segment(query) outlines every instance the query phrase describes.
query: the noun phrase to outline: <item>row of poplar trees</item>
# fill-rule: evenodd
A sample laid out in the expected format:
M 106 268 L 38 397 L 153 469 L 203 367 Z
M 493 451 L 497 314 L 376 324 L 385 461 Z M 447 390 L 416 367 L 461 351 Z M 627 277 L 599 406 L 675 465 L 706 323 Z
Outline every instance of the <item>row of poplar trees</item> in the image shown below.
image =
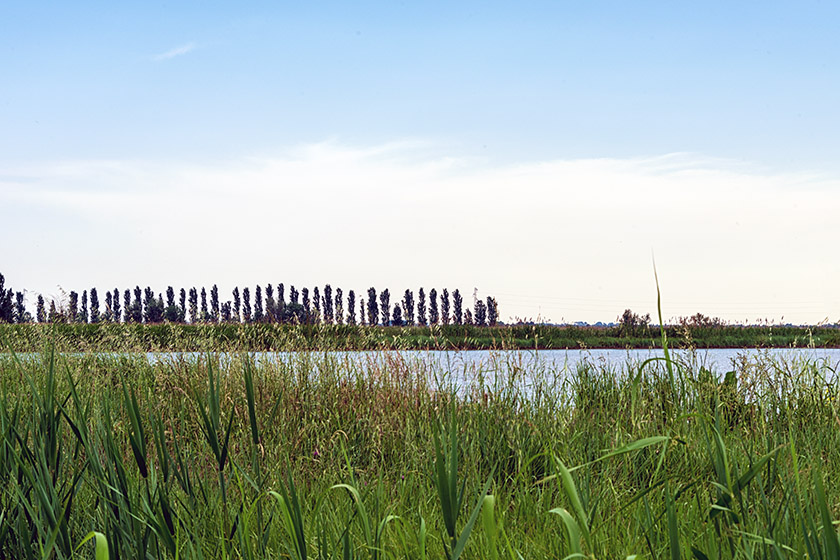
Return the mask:
M 365 297 L 358 298 L 353 290 L 348 291 L 346 299 L 341 288 L 333 289 L 329 284 L 312 290 L 290 286 L 287 300 L 284 284 L 280 283 L 275 289 L 273 285 L 255 286 L 253 306 L 249 287 L 232 289 L 232 300 L 220 302 L 216 284 L 208 291 L 204 288 L 180 289 L 178 295 L 170 285 L 165 295 L 155 294 L 151 288 L 105 291 L 104 308 L 100 309 L 99 295 L 96 288 L 80 293 L 70 291 L 64 303 L 51 300 L 48 308 L 44 296 L 38 295 L 35 316 L 36 322 L 63 322 L 86 323 L 111 322 L 140 323 L 258 323 L 380 325 L 389 326 L 468 324 L 480 326 L 495 326 L 498 322 L 498 306 L 494 297 L 479 299 L 475 297 L 472 309 L 466 307 L 459 289 L 454 291 L 430 289 L 427 294 L 422 286 L 416 294 L 407 288 L 400 300 L 392 304 L 389 290 L 368 289 Z M 3 278 L 0 274 L 0 322 L 28 323 L 34 320 L 25 307 L 23 293 L 3 289 Z

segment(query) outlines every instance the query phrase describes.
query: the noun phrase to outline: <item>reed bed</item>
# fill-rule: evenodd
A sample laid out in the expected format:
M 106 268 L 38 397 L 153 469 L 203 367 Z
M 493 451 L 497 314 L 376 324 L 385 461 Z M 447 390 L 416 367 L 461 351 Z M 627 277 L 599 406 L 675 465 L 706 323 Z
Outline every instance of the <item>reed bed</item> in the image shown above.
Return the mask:
M 573 370 L 516 366 L 535 363 L 508 352 L 497 356 L 506 366 L 463 372 L 456 361 L 431 365 L 397 352 L 350 354 L 299 351 L 276 360 L 257 360 L 252 353 L 208 353 L 151 360 L 143 353 L 65 354 L 48 346 L 39 354 L 0 354 L 0 558 L 372 558 L 699 558 L 840 558 L 837 529 L 840 428 L 836 366 L 827 362 L 746 353 L 729 372 L 710 371 L 695 361 L 651 360 L 619 366 L 589 361 Z

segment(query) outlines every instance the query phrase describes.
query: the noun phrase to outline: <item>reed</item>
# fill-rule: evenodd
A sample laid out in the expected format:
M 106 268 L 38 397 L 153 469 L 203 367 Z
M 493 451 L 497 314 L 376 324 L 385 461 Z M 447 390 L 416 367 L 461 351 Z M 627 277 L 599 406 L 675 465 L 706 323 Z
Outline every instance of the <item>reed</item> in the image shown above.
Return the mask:
M 0 557 L 15 558 L 440 558 L 807 558 L 837 558 L 840 551 L 837 530 L 840 460 L 837 366 L 821 361 L 773 358 L 761 353 L 746 355 L 728 372 L 717 372 L 673 358 L 615 365 L 586 362 L 577 369 L 486 369 L 467 377 L 455 361 L 429 366 L 420 357 L 388 352 L 359 355 L 299 352 L 259 361 L 250 353 L 181 355 L 151 362 L 144 354 L 65 354 L 47 346 L 40 354 L 0 354 Z M 515 354 L 496 356 L 515 366 Z

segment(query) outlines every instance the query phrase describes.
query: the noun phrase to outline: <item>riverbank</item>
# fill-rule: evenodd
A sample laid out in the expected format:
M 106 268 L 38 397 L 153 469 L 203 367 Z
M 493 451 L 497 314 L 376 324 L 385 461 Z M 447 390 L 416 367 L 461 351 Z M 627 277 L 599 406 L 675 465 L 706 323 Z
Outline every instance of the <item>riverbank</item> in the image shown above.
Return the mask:
M 341 325 L 208 324 L 196 325 L 167 323 L 150 325 L 101 323 L 97 324 L 44 324 L 0 325 L 0 345 L 15 351 L 36 351 L 50 344 L 62 351 L 259 351 L 329 350 L 394 350 L 449 349 L 472 350 L 503 349 L 660 348 L 662 344 L 660 330 L 656 327 L 628 331 L 620 327 L 593 327 L 528 325 L 485 327 L 459 325 L 416 327 L 376 327 Z M 840 348 L 840 329 L 828 327 L 756 326 L 727 326 L 699 327 L 669 326 L 665 329 L 670 346 L 688 348 L 778 348 L 801 347 Z

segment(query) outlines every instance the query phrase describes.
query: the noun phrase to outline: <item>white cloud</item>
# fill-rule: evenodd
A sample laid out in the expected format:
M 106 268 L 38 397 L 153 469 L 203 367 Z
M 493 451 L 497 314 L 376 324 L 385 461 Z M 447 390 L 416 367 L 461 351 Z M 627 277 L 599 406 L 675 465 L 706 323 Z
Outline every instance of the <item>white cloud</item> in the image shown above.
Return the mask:
M 196 45 L 194 42 L 190 42 L 183 45 L 174 48 L 170 50 L 160 54 L 154 56 L 152 60 L 158 61 L 167 60 L 175 57 L 184 55 L 196 49 Z
M 355 147 L 326 142 L 267 156 L 202 165 L 125 161 L 76 161 L 27 168 L 11 165 L 0 171 L 0 236 L 18 239 L 15 222 L 25 218 L 33 235 L 5 251 L 16 251 L 2 259 L 28 272 L 21 284 L 45 291 L 53 286 L 148 284 L 161 291 L 167 285 L 239 285 L 281 281 L 298 285 L 333 284 L 362 291 L 371 285 L 397 291 L 426 285 L 498 294 L 503 317 L 540 315 L 555 320 L 612 320 L 626 307 L 655 314 L 655 291 L 649 253 L 655 250 L 666 317 L 701 312 L 734 320 L 772 317 L 807 322 L 840 319 L 839 264 L 832 256 L 840 233 L 840 179 L 803 174 L 771 174 L 730 162 L 678 153 L 654 158 L 558 160 L 503 166 L 477 159 L 430 155 L 429 146 L 408 143 Z

